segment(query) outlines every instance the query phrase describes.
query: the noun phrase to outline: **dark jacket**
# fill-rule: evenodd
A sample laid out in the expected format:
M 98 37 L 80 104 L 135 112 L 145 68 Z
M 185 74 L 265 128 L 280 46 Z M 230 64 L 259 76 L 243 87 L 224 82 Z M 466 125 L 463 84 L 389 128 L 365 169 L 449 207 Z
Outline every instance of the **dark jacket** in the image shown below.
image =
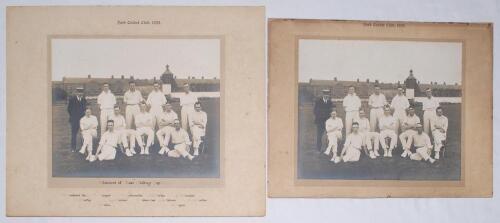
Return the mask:
M 322 97 L 319 97 L 315 102 L 314 107 L 315 123 L 318 124 L 324 124 L 329 117 L 333 107 L 334 106 L 330 98 L 328 99 L 326 103 L 324 101 Z
M 85 115 L 85 110 L 87 106 L 87 102 L 84 96 L 83 95 L 80 101 L 79 101 L 76 96 L 72 96 L 69 100 L 67 110 L 69 114 L 69 122 L 74 123 L 79 123 L 80 119 Z

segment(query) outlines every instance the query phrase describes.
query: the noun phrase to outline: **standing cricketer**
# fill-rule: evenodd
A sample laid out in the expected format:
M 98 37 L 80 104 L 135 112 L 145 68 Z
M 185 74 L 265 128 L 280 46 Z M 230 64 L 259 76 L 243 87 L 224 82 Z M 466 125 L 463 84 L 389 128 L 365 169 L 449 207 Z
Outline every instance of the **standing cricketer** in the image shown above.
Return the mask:
M 333 104 L 331 100 L 330 99 L 330 92 L 328 89 L 324 89 L 323 91 L 322 89 L 322 96 L 317 99 L 314 104 L 314 113 L 315 123 L 317 128 L 316 135 L 316 139 L 317 137 L 316 144 L 317 148 L 321 153 L 322 143 L 322 139 L 323 135 L 325 132 L 325 123 L 330 116 L 333 108 Z
M 80 119 L 80 123 L 81 133 L 83 140 L 83 144 L 79 152 L 84 155 L 87 151 L 87 155 L 86 160 L 89 160 L 92 154 L 93 148 L 93 139 L 97 137 L 97 132 L 98 122 L 97 117 L 93 115 L 92 116 L 90 107 L 88 107 L 85 111 L 85 115 Z
M 395 132 L 396 120 L 391 114 L 391 110 L 390 107 L 386 106 L 385 108 L 384 106 L 384 116 L 381 117 L 379 121 L 380 136 L 379 139 L 381 145 L 384 150 L 384 157 L 392 157 L 392 151 L 395 147 L 397 142 L 397 136 Z M 386 142 L 386 138 L 390 138 L 390 145 L 388 146 Z
M 71 128 L 71 151 L 74 152 L 76 151 L 76 142 L 77 134 L 80 128 L 80 121 L 81 119 L 85 114 L 87 106 L 87 102 L 84 96 L 83 91 L 84 89 L 80 87 L 79 86 L 76 90 L 75 95 L 69 99 L 67 110 L 69 115 L 69 121 Z
M 181 94 L 180 96 L 181 116 L 181 120 L 182 128 L 187 131 L 189 127 L 188 118 L 189 113 L 193 112 L 194 110 L 194 104 L 199 101 L 198 100 L 197 96 L 193 94 L 190 90 L 190 86 L 187 83 L 183 85 L 184 90 L 184 94 Z
M 435 158 L 436 160 L 440 158 L 439 155 L 440 151 L 443 146 L 443 141 L 447 140 L 446 139 L 446 135 L 448 127 L 448 118 L 443 115 L 443 111 L 442 107 L 438 107 L 436 110 L 436 116 L 431 122 L 431 127 L 434 143 Z
M 169 150 L 167 150 L 168 144 L 165 144 L 165 138 L 167 134 L 168 134 L 175 129 L 174 125 L 174 121 L 178 119 L 178 117 L 177 113 L 172 110 L 172 107 L 170 103 L 166 103 L 163 107 L 164 109 L 162 113 L 160 114 L 158 122 L 159 129 L 156 133 L 160 146 L 161 150 L 160 148 L 159 154 L 163 154 Z
M 397 95 L 393 97 L 393 98 L 390 105 L 392 107 L 390 108 L 394 110 L 393 116 L 397 119 L 396 130 L 396 134 L 399 134 L 399 130 L 401 127 L 402 123 L 406 117 L 407 115 L 406 111 L 409 107 L 410 106 L 408 98 L 404 95 L 404 91 L 402 87 L 398 85 L 397 91 Z
M 431 121 L 435 118 L 436 114 L 436 110 L 439 106 L 439 102 L 436 98 L 432 96 L 432 91 L 429 87 L 426 91 L 426 97 L 423 99 L 422 104 L 422 108 L 424 112 L 423 117 L 423 124 L 424 132 L 428 135 L 430 135 L 430 131 Z
M 338 144 L 337 146 L 338 140 L 342 139 L 342 135 L 343 123 L 341 119 L 337 117 L 337 112 L 332 110 L 331 115 L 331 116 L 325 123 L 326 132 L 328 140 L 328 145 L 324 153 L 325 155 L 330 156 L 330 153 L 333 152 L 333 157 L 332 155 L 331 161 L 333 161 L 337 163 L 340 161 L 340 157 L 338 157 L 337 150 Z
M 377 85 L 375 85 L 375 89 L 373 94 L 369 96 L 368 104 L 370 109 L 370 117 L 371 131 L 375 133 L 377 125 L 380 117 L 383 116 L 384 110 L 383 112 L 383 107 L 388 103 L 384 94 L 380 93 L 380 87 Z
M 411 154 L 410 150 L 411 148 L 411 139 L 413 135 L 417 134 L 417 124 L 420 124 L 420 118 L 416 115 L 413 107 L 408 108 L 408 114 L 402 123 L 402 132 L 399 137 L 400 140 L 403 148 L 403 152 L 400 157 L 405 157 Z
M 352 132 L 347 136 L 343 149 L 341 153 L 342 160 L 345 162 L 355 162 L 359 161 L 360 156 L 362 147 L 364 143 L 363 136 L 363 135 L 359 133 L 358 128 L 359 130 L 359 125 L 357 122 L 353 122 L 352 125 Z
M 428 161 L 433 164 L 436 160 L 431 157 L 430 156 L 430 152 L 432 148 L 432 144 L 431 144 L 429 136 L 424 132 L 423 133 L 422 125 L 418 124 L 417 127 L 417 134 L 413 135 L 414 136 L 410 138 L 414 145 L 416 149 L 416 153 L 410 154 L 410 159 L 419 161 L 423 159 L 423 160 Z
M 196 102 L 194 106 L 195 110 L 195 111 L 189 114 L 188 117 L 189 124 L 192 137 L 193 145 L 193 155 L 198 157 L 199 153 L 199 147 L 206 133 L 207 117 L 207 116 L 206 112 L 202 111 L 201 103 L 200 102 Z
M 358 123 L 359 129 L 359 133 L 363 135 L 364 140 L 364 144 L 368 150 L 370 158 L 374 159 L 380 155 L 378 151 L 379 149 L 379 133 L 374 131 L 370 131 L 371 127 L 370 122 L 366 116 L 364 110 L 360 110 L 359 113 L 359 119 L 355 121 Z
M 166 137 L 165 142 L 168 146 L 169 141 L 170 142 L 174 145 L 173 150 L 171 150 L 167 152 L 167 156 L 175 158 L 183 157 L 189 159 L 189 160 L 193 160 L 194 156 L 190 155 L 188 151 L 191 144 L 188 133 L 183 129 L 181 128 L 179 120 L 175 120 L 174 123 L 175 129 L 169 133 Z
M 102 87 L 102 92 L 98 95 L 97 100 L 98 105 L 99 103 L 100 109 L 100 121 L 101 129 L 100 131 L 102 136 L 106 130 L 106 124 L 113 114 L 114 107 L 116 103 L 116 99 L 114 94 L 110 91 L 109 85 L 108 83 L 104 83 Z
M 136 134 L 136 139 L 138 143 L 141 150 L 140 154 L 149 154 L 149 149 L 152 144 L 153 144 L 154 140 L 153 122 L 154 117 L 148 112 L 147 111 L 147 106 L 143 101 L 140 105 L 140 111 L 139 113 L 135 115 L 134 120 L 135 118 Z M 144 136 L 148 137 L 147 138 L 147 142 L 145 145 L 142 137 Z
M 347 95 L 343 100 L 343 105 L 345 112 L 345 121 L 346 135 L 348 135 L 351 131 L 351 126 L 353 121 L 359 118 L 359 110 L 361 106 L 361 102 L 360 98 L 356 95 L 354 86 L 349 86 Z
M 163 111 L 162 107 L 167 101 L 164 94 L 160 89 L 160 86 L 158 82 L 154 82 L 153 87 L 153 91 L 149 94 L 146 102 L 150 107 L 149 113 L 153 116 L 153 121 L 152 126 L 153 130 L 156 129 L 157 120 L 159 116 Z
M 134 118 L 135 114 L 139 113 L 140 111 L 139 103 L 143 101 L 142 93 L 138 90 L 136 90 L 136 85 L 134 81 L 130 81 L 129 84 L 129 89 L 125 92 L 123 100 L 126 105 L 125 111 L 126 127 L 128 129 L 133 129 Z

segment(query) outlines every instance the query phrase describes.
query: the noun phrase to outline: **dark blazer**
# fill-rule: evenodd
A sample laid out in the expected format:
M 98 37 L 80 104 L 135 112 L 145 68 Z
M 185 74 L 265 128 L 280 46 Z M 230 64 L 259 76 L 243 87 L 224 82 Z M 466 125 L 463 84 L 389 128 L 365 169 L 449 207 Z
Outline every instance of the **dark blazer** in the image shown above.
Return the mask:
M 69 122 L 74 123 L 79 123 L 80 119 L 85 115 L 85 110 L 87 106 L 87 101 L 83 95 L 80 101 L 79 101 L 76 96 L 72 96 L 70 97 L 68 105 L 67 110 L 69 114 Z
M 330 98 L 328 99 L 326 103 L 324 101 L 322 97 L 319 97 L 315 102 L 314 107 L 315 123 L 318 124 L 324 124 L 329 117 L 330 117 L 330 113 L 332 112 L 333 104 Z

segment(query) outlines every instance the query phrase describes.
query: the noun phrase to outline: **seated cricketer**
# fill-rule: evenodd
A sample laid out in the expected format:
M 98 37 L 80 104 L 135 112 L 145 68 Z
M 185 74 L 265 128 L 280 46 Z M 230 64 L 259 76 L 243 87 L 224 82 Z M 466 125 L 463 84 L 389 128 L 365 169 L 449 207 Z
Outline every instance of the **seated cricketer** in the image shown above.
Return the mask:
M 390 107 L 385 106 L 387 107 L 384 107 L 384 115 L 380 118 L 379 123 L 380 134 L 379 139 L 381 145 L 384 150 L 384 157 L 392 157 L 392 150 L 396 147 L 397 141 L 397 136 L 395 132 L 396 124 L 397 120 L 391 115 L 391 111 Z M 390 145 L 388 146 L 386 142 L 386 138 L 390 138 Z
M 146 103 L 142 102 L 140 104 L 140 112 L 134 116 L 136 131 L 136 139 L 138 143 L 141 150 L 140 154 L 149 154 L 149 149 L 152 144 L 153 144 L 154 140 L 154 133 L 153 128 L 154 120 L 153 122 L 154 117 L 148 112 L 146 111 L 147 107 Z M 147 137 L 147 142 L 148 143 L 144 144 L 144 140 L 142 139 L 143 135 Z
M 177 118 L 174 122 L 174 125 L 175 129 L 168 134 L 167 135 L 164 142 L 168 145 L 171 142 L 173 145 L 173 149 L 167 152 L 167 156 L 175 158 L 179 158 L 182 157 L 186 158 L 190 160 L 193 160 L 194 156 L 190 155 L 188 151 L 191 144 L 188 133 L 182 128 L 180 122 Z
M 85 115 L 80 119 L 80 125 L 81 133 L 83 140 L 83 144 L 79 152 L 84 155 L 87 151 L 87 155 L 86 160 L 89 160 L 92 154 L 93 148 L 93 139 L 97 137 L 97 133 L 98 121 L 96 117 L 97 116 L 92 115 L 90 107 L 87 107 L 85 111 Z
M 364 144 L 363 135 L 359 133 L 359 125 L 357 122 L 353 122 L 352 125 L 352 131 L 351 133 L 347 135 L 342 152 L 341 153 L 342 160 L 345 162 L 355 162 L 359 161 L 360 156 L 363 144 Z
M 359 115 L 360 116 L 358 120 L 356 120 L 359 126 L 359 130 L 358 130 L 363 136 L 364 140 L 364 144 L 368 150 L 370 158 L 374 159 L 380 155 L 378 151 L 379 149 L 379 133 L 370 131 L 371 127 L 370 122 L 366 116 L 366 114 L 364 110 L 360 110 Z
M 414 136 L 409 139 L 413 142 L 414 147 L 416 148 L 416 152 L 412 154 L 410 154 L 410 159 L 419 161 L 423 159 L 423 160 L 428 161 L 433 164 L 436 161 L 430 156 L 431 148 L 432 150 L 432 145 L 429 137 L 423 130 L 423 128 L 421 124 L 417 124 L 417 134 L 413 135 Z
M 191 132 L 194 152 L 193 153 L 194 157 L 199 155 L 199 147 L 206 133 L 207 117 L 207 116 L 206 112 L 202 111 L 201 104 L 200 102 L 196 102 L 194 105 L 195 110 L 188 115 L 189 128 Z
M 338 139 L 339 141 L 342 137 L 342 133 L 343 125 L 342 119 L 341 119 L 337 117 L 337 113 L 335 110 L 331 112 L 330 116 L 331 117 L 326 120 L 325 124 L 325 128 L 328 140 L 328 145 L 324 153 L 325 155 L 330 156 L 330 153 L 333 152 L 333 157 L 332 155 L 331 161 L 335 162 L 335 160 L 340 160 L 340 158 L 337 153 L 338 148 Z
M 136 153 L 135 152 L 135 131 L 131 129 L 127 129 L 126 126 L 126 122 L 125 118 L 120 112 L 120 108 L 117 104 L 114 107 L 114 112 L 110 119 L 114 121 L 114 131 L 118 133 L 120 137 L 119 143 L 122 144 L 122 145 L 125 150 L 125 155 L 130 157 L 131 156 Z
M 159 129 L 156 134 L 157 137 L 161 148 L 159 152 L 159 154 L 163 154 L 169 150 L 167 150 L 168 144 L 165 144 L 165 138 L 167 134 L 175 129 L 174 125 L 174 121 L 179 118 L 176 112 L 172 110 L 172 108 L 171 104 L 167 102 L 167 103 L 163 105 L 163 111 L 158 117 L 158 123 Z
M 431 121 L 431 126 L 432 134 L 434 142 L 435 159 L 439 159 L 439 153 L 442 147 L 443 147 L 443 143 L 446 139 L 446 135 L 448 127 L 448 118 L 443 115 L 443 111 L 442 107 L 438 107 L 436 110 L 436 117 L 432 120 Z
M 118 145 L 120 138 L 120 136 L 118 132 L 114 131 L 114 121 L 112 120 L 108 120 L 107 122 L 107 126 L 106 131 L 101 137 L 96 153 L 97 158 L 99 161 L 108 160 L 114 160 L 116 155 L 116 149 Z M 93 162 L 94 159 L 89 160 Z
M 402 133 L 400 134 L 399 138 L 401 142 L 403 148 L 403 152 L 400 157 L 405 157 L 411 154 L 410 150 L 411 146 L 410 138 L 414 135 L 417 134 L 416 125 L 420 123 L 420 119 L 416 114 L 415 116 L 415 111 L 413 107 L 409 107 L 411 108 L 408 108 L 408 114 L 403 120 L 401 124 Z

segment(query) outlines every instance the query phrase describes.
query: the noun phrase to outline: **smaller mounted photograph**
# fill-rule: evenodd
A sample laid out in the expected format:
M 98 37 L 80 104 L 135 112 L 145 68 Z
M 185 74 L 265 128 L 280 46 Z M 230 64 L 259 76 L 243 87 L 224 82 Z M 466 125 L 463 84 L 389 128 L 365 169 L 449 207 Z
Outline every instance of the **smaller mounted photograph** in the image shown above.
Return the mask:
M 298 120 L 297 179 L 385 180 L 420 180 L 461 181 L 461 157 L 462 59 L 462 42 L 450 42 L 334 39 L 300 39 L 298 51 Z

